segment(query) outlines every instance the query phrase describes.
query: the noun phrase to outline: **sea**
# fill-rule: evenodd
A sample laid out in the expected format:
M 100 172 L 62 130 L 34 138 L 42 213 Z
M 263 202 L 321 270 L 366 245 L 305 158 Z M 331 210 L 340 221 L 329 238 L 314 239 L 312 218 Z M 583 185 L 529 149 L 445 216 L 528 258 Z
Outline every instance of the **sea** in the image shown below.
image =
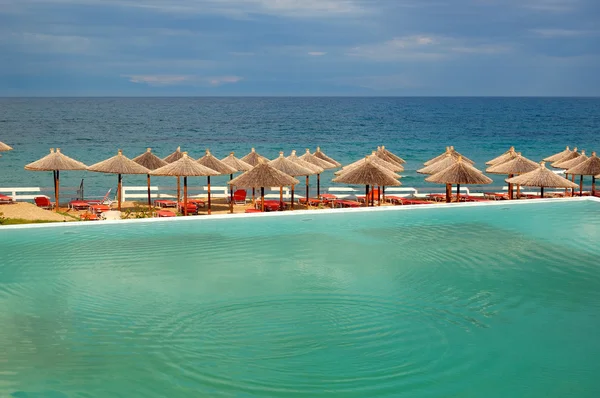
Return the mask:
M 50 148 L 61 148 L 62 152 L 89 165 L 114 156 L 119 148 L 131 159 L 150 148 L 160 157 L 168 156 L 179 146 L 197 159 L 208 149 L 220 159 L 232 152 L 240 158 L 254 148 L 262 155 L 275 159 L 282 150 L 287 157 L 293 149 L 300 155 L 308 148 L 313 152 L 318 145 L 329 156 L 344 164 L 360 159 L 381 145 L 407 160 L 401 181 L 405 187 L 415 187 L 422 191 L 437 191 L 440 187 L 424 181 L 425 176 L 415 173 L 425 161 L 441 153 L 450 145 L 475 162 L 478 169 L 485 169 L 485 162 L 508 150 L 511 145 L 528 158 L 538 161 L 569 146 L 585 150 L 588 154 L 600 148 L 600 98 L 386 97 L 228 97 L 170 98 L 0 98 L 0 140 L 12 146 L 15 150 L 2 153 L 0 160 L 0 187 L 52 187 L 52 173 L 26 171 L 23 166 L 46 155 Z M 84 171 L 61 173 L 61 186 L 79 186 L 83 180 L 86 195 L 97 196 L 117 187 L 117 176 Z M 124 185 L 145 185 L 145 176 L 124 176 Z M 501 189 L 505 176 L 489 175 L 494 181 L 486 190 Z M 324 188 L 332 185 L 333 171 L 327 171 L 320 177 Z M 153 180 L 155 185 L 174 185 L 172 178 L 158 177 Z M 190 178 L 190 184 L 205 185 L 205 178 Z M 228 177 L 213 178 L 213 185 L 224 185 Z M 311 179 L 311 189 L 315 189 L 315 180 Z

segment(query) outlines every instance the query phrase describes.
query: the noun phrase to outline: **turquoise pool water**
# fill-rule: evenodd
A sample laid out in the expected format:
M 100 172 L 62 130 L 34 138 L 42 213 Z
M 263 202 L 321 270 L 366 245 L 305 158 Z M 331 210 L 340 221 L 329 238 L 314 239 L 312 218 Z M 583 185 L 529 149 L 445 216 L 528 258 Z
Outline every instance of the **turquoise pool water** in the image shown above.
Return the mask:
M 0 397 L 7 397 L 451 397 L 600 397 L 600 246 L 600 203 L 585 201 L 555 203 L 331 214 L 188 221 L 0 230 Z

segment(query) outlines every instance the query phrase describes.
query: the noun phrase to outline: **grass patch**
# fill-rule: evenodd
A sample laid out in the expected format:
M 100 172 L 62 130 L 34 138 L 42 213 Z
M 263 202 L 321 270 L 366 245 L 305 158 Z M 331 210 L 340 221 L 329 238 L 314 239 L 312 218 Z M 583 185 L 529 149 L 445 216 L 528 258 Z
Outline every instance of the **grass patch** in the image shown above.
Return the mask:
M 60 221 L 38 220 L 31 220 L 16 218 L 8 218 L 0 217 L 0 225 L 10 225 L 31 224 L 36 224 L 51 223 L 62 222 Z

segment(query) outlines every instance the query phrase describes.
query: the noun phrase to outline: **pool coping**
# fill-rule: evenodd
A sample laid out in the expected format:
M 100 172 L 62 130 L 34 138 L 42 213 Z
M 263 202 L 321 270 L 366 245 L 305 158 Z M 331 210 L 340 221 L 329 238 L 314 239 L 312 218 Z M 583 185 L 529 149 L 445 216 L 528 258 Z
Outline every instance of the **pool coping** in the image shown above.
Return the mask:
M 0 226 L 0 230 L 43 228 L 86 227 L 143 223 L 192 222 L 206 222 L 230 219 L 281 217 L 329 214 L 347 214 L 371 212 L 402 211 L 427 211 L 427 209 L 445 209 L 492 206 L 509 206 L 532 205 L 549 203 L 589 201 L 600 203 L 600 198 L 592 196 L 564 198 L 550 198 L 542 200 L 531 200 L 507 201 L 503 200 L 484 202 L 444 203 L 436 203 L 428 205 L 407 205 L 372 207 L 333 209 L 305 210 L 278 212 L 252 213 L 224 214 L 166 218 L 152 218 L 117 220 L 106 220 L 83 222 L 58 222 L 39 224 L 29 224 Z

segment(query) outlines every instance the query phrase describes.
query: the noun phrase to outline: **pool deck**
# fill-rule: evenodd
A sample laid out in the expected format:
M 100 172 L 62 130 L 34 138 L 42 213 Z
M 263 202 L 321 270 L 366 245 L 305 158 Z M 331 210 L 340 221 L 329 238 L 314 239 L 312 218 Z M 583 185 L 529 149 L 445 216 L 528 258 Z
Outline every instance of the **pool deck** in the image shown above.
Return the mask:
M 367 212 L 410 211 L 426 211 L 430 209 L 445 209 L 492 206 L 507 206 L 534 205 L 544 203 L 561 203 L 575 201 L 591 201 L 600 203 L 600 198 L 592 196 L 581 197 L 536 199 L 527 200 L 476 202 L 452 203 L 433 203 L 429 205 L 415 205 L 393 206 L 370 207 L 335 209 L 306 210 L 296 211 L 253 213 L 227 214 L 193 216 L 169 218 L 151 218 L 124 220 L 110 220 L 90 222 L 77 222 L 37 224 L 10 225 L 0 227 L 0 230 L 41 228 L 86 227 L 92 227 L 100 225 L 144 223 L 191 222 L 208 222 L 227 219 L 300 216 L 330 214 L 349 214 Z

